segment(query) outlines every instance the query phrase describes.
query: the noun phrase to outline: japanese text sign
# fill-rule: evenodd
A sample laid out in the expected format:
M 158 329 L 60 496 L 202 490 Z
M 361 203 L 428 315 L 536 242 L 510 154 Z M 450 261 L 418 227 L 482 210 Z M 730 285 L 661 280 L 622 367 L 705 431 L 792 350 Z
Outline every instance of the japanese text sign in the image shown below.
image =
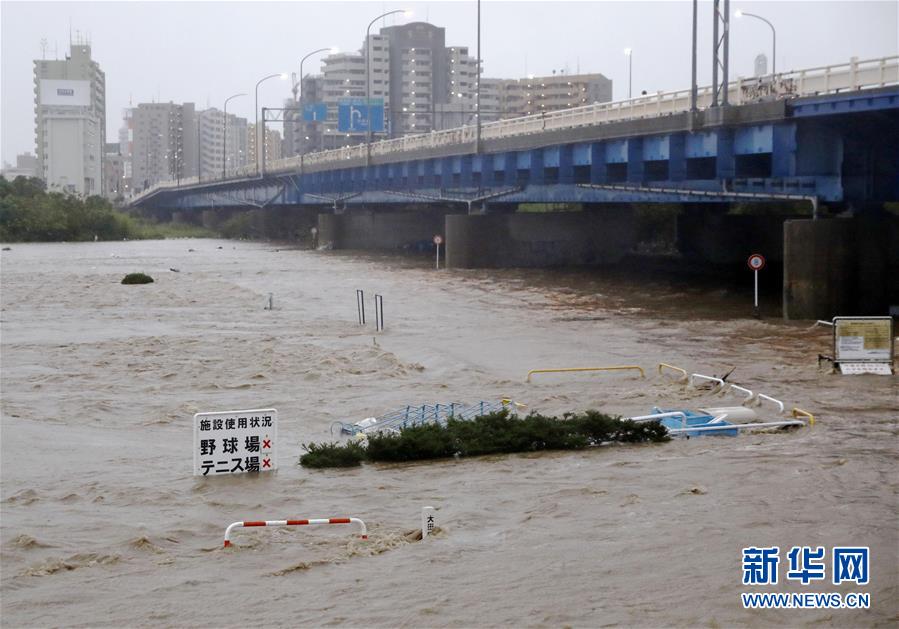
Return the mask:
M 892 317 L 834 317 L 834 330 L 835 358 L 838 362 L 847 361 L 881 361 L 891 363 L 893 358 L 892 335 Z
M 277 469 L 276 445 L 277 437 L 277 411 L 273 409 L 246 410 L 198 413 L 194 415 L 193 474 L 207 476 L 253 472 L 267 472 Z

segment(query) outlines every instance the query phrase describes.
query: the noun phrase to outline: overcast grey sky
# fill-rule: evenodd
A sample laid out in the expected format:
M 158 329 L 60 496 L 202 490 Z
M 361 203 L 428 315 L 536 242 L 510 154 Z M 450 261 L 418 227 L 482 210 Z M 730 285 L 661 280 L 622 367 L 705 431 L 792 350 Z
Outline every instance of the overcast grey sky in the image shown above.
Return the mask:
M 2 101 L 2 160 L 13 162 L 17 153 L 34 150 L 32 60 L 41 58 L 40 39 L 49 40 L 47 58 L 63 57 L 68 50 L 69 28 L 91 35 L 93 56 L 106 74 L 107 139 L 115 142 L 123 108 L 140 102 L 163 101 L 188 102 L 219 107 L 227 96 L 242 91 L 251 95 L 231 101 L 228 110 L 253 120 L 253 90 L 257 79 L 275 72 L 298 72 L 298 60 L 309 50 L 334 45 L 345 51 L 359 50 L 368 22 L 380 13 L 401 7 L 413 10 L 412 18 L 387 19 L 387 25 L 409 21 L 426 21 L 446 28 L 446 45 L 467 45 L 474 56 L 476 39 L 476 1 L 439 2 L 369 1 L 349 2 L 32 2 L 0 2 L 2 29 Z M 613 80 L 615 99 L 627 96 L 627 62 L 622 49 L 633 48 L 633 92 L 689 88 L 691 4 L 690 0 L 541 2 L 482 0 L 482 54 L 485 77 L 517 77 L 531 73 L 539 75 L 566 68 L 571 72 L 600 72 Z M 898 1 L 731 1 L 732 12 L 739 8 L 766 16 L 777 27 L 777 65 L 780 70 L 844 63 L 854 55 L 862 59 L 897 55 L 899 23 Z M 745 17 L 731 21 L 731 76 L 751 76 L 754 55 L 771 50 L 770 30 L 763 22 Z M 712 3 L 700 2 L 699 83 L 711 83 Z M 273 79 L 260 87 L 260 106 L 279 106 L 289 94 L 290 82 Z M 317 70 L 317 62 L 311 58 L 304 70 Z

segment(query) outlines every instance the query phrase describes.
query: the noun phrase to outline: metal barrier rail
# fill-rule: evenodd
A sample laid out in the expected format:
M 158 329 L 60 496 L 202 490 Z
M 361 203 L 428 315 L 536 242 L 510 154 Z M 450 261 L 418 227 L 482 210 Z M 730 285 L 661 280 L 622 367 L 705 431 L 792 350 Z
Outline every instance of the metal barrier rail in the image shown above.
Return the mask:
M 532 374 L 543 373 L 585 372 L 594 371 L 608 371 L 631 370 L 636 370 L 640 372 L 641 378 L 645 378 L 645 373 L 642 367 L 632 365 L 627 366 L 596 367 L 574 368 L 564 368 L 540 369 L 530 370 L 527 375 L 526 381 L 530 383 Z
M 311 525 L 346 524 L 358 524 L 360 527 L 360 533 L 361 539 L 368 539 L 367 532 L 367 528 L 364 522 L 360 518 L 352 517 L 348 518 L 306 519 L 298 520 L 249 521 L 240 521 L 230 524 L 226 529 L 224 537 L 224 548 L 231 547 L 230 537 L 232 532 L 235 528 L 248 527 L 300 526 Z
M 701 374 L 695 373 L 690 375 L 689 382 L 690 385 L 695 387 L 695 380 L 697 379 L 715 382 L 718 384 L 718 388 L 723 388 L 725 385 L 724 379 L 712 376 L 708 376 Z
M 643 422 L 654 421 L 671 417 L 678 417 L 681 419 L 681 423 L 686 429 L 687 423 L 687 417 L 685 413 L 680 411 L 672 411 L 668 412 L 657 413 L 646 415 L 625 418 L 628 420 L 639 423 Z
M 759 401 L 766 400 L 771 402 L 778 406 L 780 413 L 784 412 L 785 407 L 783 402 L 767 395 L 763 394 L 759 394 L 758 397 Z
M 668 433 L 672 435 L 676 435 L 688 432 L 705 432 L 731 430 L 735 429 L 740 430 L 752 428 L 761 428 L 791 426 L 805 426 L 805 423 L 799 420 L 783 420 L 785 421 L 738 424 L 729 424 L 718 426 L 699 426 L 677 429 L 668 429 Z
M 815 425 L 815 419 L 814 415 L 808 412 L 798 408 L 794 407 L 792 410 L 791 415 L 794 417 L 798 417 L 803 416 L 808 418 L 810 427 Z
M 792 71 L 771 76 L 733 81 L 728 85 L 728 101 L 736 105 L 772 98 L 794 98 L 889 86 L 899 83 L 899 55 L 879 58 Z M 679 90 L 636 97 L 622 101 L 599 103 L 541 114 L 485 123 L 481 125 L 481 139 L 499 139 L 554 130 L 596 125 L 637 118 L 657 117 L 690 111 L 690 90 Z M 370 156 L 377 156 L 472 143 L 476 141 L 476 127 L 472 125 L 453 129 L 381 141 L 370 144 Z M 353 159 L 366 160 L 369 151 L 365 143 L 353 146 L 306 154 L 303 158 L 304 165 L 336 164 Z M 194 178 L 159 182 L 132 199 L 132 203 L 159 190 L 200 183 Z M 300 168 L 300 155 L 275 161 L 267 171 L 272 173 L 296 171 Z M 255 164 L 236 168 L 223 179 L 211 179 L 206 181 L 218 181 L 255 175 Z M 701 109 L 709 108 L 712 100 L 712 88 L 707 86 L 698 90 L 697 107 Z
M 681 380 L 687 380 L 689 376 L 686 370 L 666 363 L 658 363 L 658 371 L 661 376 L 663 372 L 663 368 L 665 368 L 678 372 L 682 374 Z
M 744 404 L 752 400 L 756 396 L 752 391 L 748 389 L 734 384 L 730 384 L 730 390 L 736 390 L 745 394 L 747 394 L 747 396 L 743 401 Z

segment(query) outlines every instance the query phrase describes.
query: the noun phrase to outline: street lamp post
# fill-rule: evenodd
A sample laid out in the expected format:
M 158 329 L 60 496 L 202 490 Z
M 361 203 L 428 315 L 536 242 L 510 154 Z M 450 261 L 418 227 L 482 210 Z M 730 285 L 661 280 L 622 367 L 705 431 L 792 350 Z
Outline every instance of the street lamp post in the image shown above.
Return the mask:
M 227 140 L 227 103 L 234 98 L 248 95 L 244 93 L 239 93 L 229 97 L 224 101 L 223 112 L 223 141 L 222 164 L 222 179 L 226 179 L 226 162 Z
M 200 183 L 201 181 L 201 134 L 202 110 L 197 112 L 197 182 Z
M 255 102 L 254 106 L 255 122 L 254 132 L 255 138 L 255 145 L 254 158 L 256 175 L 259 176 L 259 164 L 260 142 L 259 137 L 260 133 L 259 124 L 258 91 L 260 84 L 269 79 L 279 77 L 282 79 L 286 79 L 287 75 L 283 73 L 276 73 L 262 78 L 256 83 L 255 90 Z
M 476 92 L 476 100 L 475 104 L 476 116 L 476 126 L 475 153 L 480 155 L 481 149 L 481 128 L 480 105 L 481 61 L 481 1 L 477 0 L 477 49 L 476 53 L 477 57 Z
M 624 53 L 628 60 L 628 98 L 630 99 L 632 96 L 632 60 L 633 52 L 631 48 L 625 48 Z
M 371 139 L 371 122 L 370 99 L 370 90 L 371 80 L 370 75 L 371 51 L 371 47 L 369 39 L 371 26 L 380 19 L 399 13 L 410 14 L 409 11 L 400 9 L 387 12 L 375 17 L 368 25 L 366 31 L 365 46 L 366 70 L 365 74 L 366 90 L 366 116 L 367 120 L 366 131 L 366 165 L 370 165 Z
M 767 19 L 757 14 L 746 12 L 741 10 L 737 10 L 734 15 L 738 18 L 744 16 L 752 17 L 760 20 L 766 23 L 771 28 L 772 34 L 772 75 L 776 74 L 776 31 L 774 25 Z
M 321 48 L 313 51 L 305 55 L 300 61 L 300 72 L 298 84 L 299 90 L 297 103 L 302 105 L 303 99 L 302 93 L 304 75 L 303 72 L 303 65 L 306 59 L 316 54 L 324 52 L 330 52 L 332 55 L 337 53 L 337 47 L 331 47 L 329 48 Z M 300 151 L 300 170 L 302 173 L 304 164 L 303 163 L 306 146 L 306 140 L 303 139 Z M 300 112 L 301 120 L 303 123 L 301 127 L 303 129 L 302 138 L 307 138 L 306 137 L 304 120 L 302 111 Z

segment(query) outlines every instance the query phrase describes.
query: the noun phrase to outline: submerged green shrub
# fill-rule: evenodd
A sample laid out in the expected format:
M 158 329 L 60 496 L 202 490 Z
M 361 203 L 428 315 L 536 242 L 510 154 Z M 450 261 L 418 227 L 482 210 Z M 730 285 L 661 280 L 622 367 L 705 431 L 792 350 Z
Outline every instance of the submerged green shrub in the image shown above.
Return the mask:
M 368 436 L 366 447 L 355 441 L 344 444 L 311 444 L 302 446 L 308 452 L 300 458 L 301 465 L 308 467 L 331 467 L 357 465 L 363 460 L 385 462 L 402 462 L 450 457 L 548 450 L 563 450 L 578 449 L 609 442 L 631 443 L 668 441 L 667 429 L 657 422 L 638 423 L 611 417 L 593 410 L 578 414 L 566 414 L 562 419 L 533 413 L 523 418 L 511 415 L 506 409 L 467 420 L 450 419 L 445 426 L 430 424 L 407 427 L 398 433 L 376 433 Z
M 143 273 L 129 273 L 121 280 L 121 284 L 146 284 L 154 282 L 153 278 Z
M 357 442 L 349 442 L 342 445 L 337 443 L 319 444 L 301 444 L 306 453 L 301 456 L 300 461 L 301 465 L 313 468 L 336 467 L 351 467 L 360 465 L 365 455 L 364 448 Z

